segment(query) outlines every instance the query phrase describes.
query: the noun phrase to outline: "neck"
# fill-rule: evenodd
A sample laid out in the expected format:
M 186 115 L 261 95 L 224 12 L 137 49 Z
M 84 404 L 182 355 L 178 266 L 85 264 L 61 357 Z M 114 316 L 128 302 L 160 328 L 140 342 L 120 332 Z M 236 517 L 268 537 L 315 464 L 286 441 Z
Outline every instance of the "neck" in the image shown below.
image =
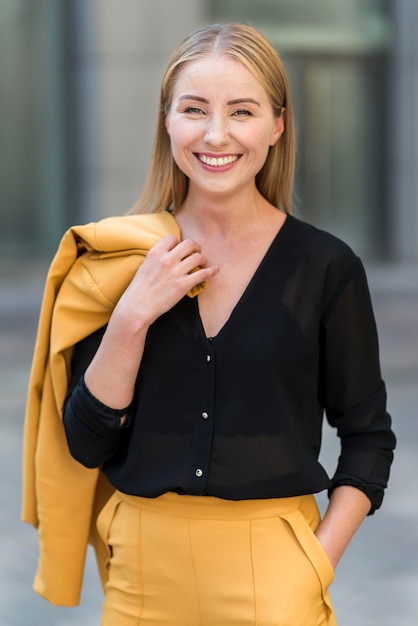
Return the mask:
M 190 190 L 184 203 L 176 212 L 176 216 L 183 231 L 189 236 L 194 236 L 198 233 L 202 237 L 216 237 L 224 239 L 238 236 L 258 222 L 263 221 L 270 210 L 277 211 L 261 195 L 255 187 L 252 192 L 248 192 L 228 198 L 209 197 L 194 193 Z

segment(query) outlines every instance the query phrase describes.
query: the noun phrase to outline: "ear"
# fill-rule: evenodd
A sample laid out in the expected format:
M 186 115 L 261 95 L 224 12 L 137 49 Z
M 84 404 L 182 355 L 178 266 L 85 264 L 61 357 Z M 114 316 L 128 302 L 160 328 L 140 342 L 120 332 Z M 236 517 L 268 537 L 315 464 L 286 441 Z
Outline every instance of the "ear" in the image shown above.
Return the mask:
M 164 120 L 166 129 L 169 136 L 170 136 L 170 117 L 169 113 L 167 113 Z
M 285 125 L 285 110 L 286 109 L 282 108 L 280 115 L 274 119 L 274 126 L 269 146 L 274 146 L 282 135 L 284 131 Z

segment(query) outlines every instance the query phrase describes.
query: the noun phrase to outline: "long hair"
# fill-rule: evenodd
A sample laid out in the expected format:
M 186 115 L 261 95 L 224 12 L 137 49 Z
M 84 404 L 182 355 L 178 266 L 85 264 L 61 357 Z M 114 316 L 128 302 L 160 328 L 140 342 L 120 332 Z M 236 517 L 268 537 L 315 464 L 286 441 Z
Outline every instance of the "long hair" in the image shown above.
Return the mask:
M 266 161 L 256 177 L 256 185 L 261 194 L 273 205 L 287 213 L 291 212 L 292 195 L 296 152 L 293 111 L 290 91 L 286 74 L 279 56 L 269 41 L 256 29 L 247 25 L 235 23 L 216 24 L 199 29 L 181 42 L 172 55 L 162 80 L 156 133 L 149 170 L 142 194 L 130 213 L 160 212 L 170 207 L 175 209 L 181 205 L 186 197 L 188 189 L 188 178 L 179 168 L 173 159 L 169 137 L 165 124 L 165 118 L 171 106 L 174 85 L 182 69 L 186 63 L 214 54 L 232 57 L 242 63 L 264 88 L 270 100 L 275 116 L 280 116 L 283 107 L 285 111 L 285 129 L 278 142 L 270 147 Z

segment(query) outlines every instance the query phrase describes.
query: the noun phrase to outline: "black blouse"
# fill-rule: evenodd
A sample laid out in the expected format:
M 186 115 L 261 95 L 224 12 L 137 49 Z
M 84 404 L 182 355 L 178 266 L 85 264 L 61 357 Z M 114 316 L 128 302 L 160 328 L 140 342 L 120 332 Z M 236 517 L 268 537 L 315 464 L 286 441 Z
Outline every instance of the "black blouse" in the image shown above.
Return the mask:
M 351 484 L 370 497 L 373 511 L 381 505 L 396 442 L 386 410 L 386 392 L 381 376 L 375 323 L 363 265 L 345 243 L 289 215 L 226 323 L 215 338 L 205 337 L 196 299 L 184 298 L 150 327 L 126 426 L 119 428 L 121 412 L 105 407 L 88 392 L 82 375 L 98 347 L 104 328 L 77 345 L 73 356 L 73 376 L 64 411 L 64 424 L 72 456 L 88 467 L 103 465 L 103 470 L 116 489 L 135 495 L 154 497 L 170 490 L 182 494 L 210 495 L 233 500 L 295 496 Z M 341 453 L 332 481 L 318 461 L 324 412 L 341 439 Z

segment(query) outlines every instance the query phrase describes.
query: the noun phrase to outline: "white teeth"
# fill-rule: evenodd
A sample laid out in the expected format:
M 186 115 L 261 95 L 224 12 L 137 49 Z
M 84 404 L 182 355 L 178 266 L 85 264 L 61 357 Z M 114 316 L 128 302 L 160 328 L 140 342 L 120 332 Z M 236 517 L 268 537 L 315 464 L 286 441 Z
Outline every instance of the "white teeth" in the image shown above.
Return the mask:
M 221 167 L 232 163 L 238 159 L 238 156 L 234 155 L 218 158 L 210 157 L 203 155 L 199 155 L 199 159 L 204 163 L 213 167 Z

